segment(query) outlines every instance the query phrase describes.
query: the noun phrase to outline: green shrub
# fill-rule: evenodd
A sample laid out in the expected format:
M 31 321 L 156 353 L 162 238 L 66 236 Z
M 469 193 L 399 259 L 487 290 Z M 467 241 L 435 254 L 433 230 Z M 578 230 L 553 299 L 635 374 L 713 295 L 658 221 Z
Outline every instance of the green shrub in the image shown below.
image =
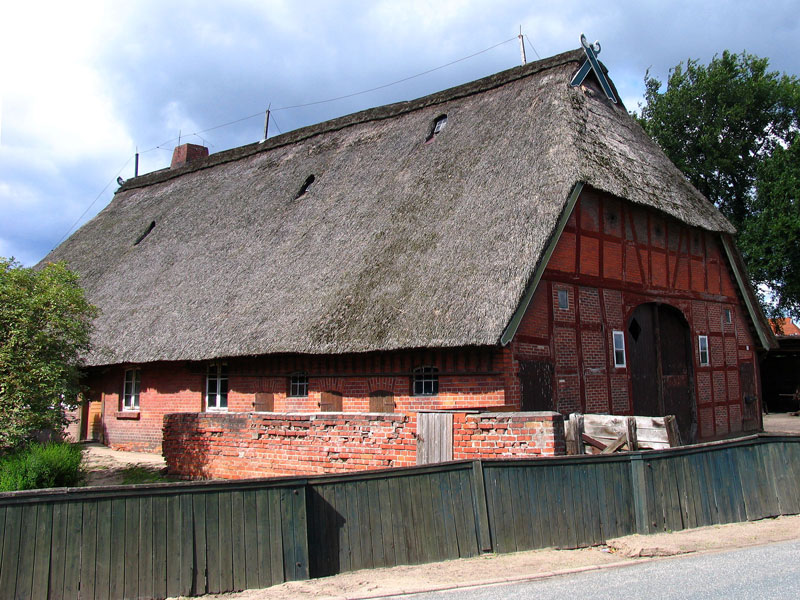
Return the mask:
M 57 487 L 66 487 L 78 485 L 83 482 L 84 474 L 81 467 L 82 453 L 80 446 L 63 443 L 32 444 L 21 450 L 0 459 L 0 491 L 11 491 Z

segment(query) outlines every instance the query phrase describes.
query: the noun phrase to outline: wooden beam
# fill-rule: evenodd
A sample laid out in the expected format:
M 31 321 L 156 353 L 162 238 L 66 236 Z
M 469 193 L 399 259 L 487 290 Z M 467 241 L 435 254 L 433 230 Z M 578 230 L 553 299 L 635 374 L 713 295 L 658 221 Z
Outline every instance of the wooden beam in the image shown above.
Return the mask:
M 602 450 L 601 454 L 610 454 L 615 452 L 627 443 L 627 433 L 622 433 L 613 443 L 609 445 L 603 450 Z

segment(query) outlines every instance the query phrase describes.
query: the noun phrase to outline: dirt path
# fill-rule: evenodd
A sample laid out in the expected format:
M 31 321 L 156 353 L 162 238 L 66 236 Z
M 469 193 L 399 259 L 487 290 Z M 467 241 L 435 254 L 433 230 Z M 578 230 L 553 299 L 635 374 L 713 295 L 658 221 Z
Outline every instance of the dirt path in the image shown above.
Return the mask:
M 789 433 L 796 434 L 800 433 L 800 417 L 792 413 L 771 413 L 763 416 L 765 432 L 780 433 Z
M 124 483 L 123 479 L 132 467 L 137 467 L 140 471 L 150 473 L 157 476 L 163 473 L 166 468 L 165 462 L 162 456 L 148 453 L 125 452 L 113 450 L 99 443 L 85 443 L 83 450 L 84 460 L 83 465 L 87 472 L 87 486 L 117 485 Z
M 211 595 L 205 597 L 229 600 L 262 600 L 292 598 L 323 600 L 360 599 L 532 579 L 626 564 L 685 553 L 710 552 L 800 538 L 800 515 L 765 520 L 643 536 L 634 535 L 610 540 L 607 546 L 576 550 L 555 550 L 549 549 L 500 555 L 489 555 L 430 564 L 357 571 L 308 581 L 290 582 L 263 590 L 253 590 L 231 594 Z

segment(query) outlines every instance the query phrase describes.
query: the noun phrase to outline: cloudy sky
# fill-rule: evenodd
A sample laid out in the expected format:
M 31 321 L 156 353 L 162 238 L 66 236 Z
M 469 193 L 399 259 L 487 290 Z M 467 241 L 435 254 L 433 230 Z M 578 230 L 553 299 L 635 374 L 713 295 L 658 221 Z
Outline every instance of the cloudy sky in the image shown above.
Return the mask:
M 133 155 L 140 150 L 140 174 L 167 166 L 177 140 L 207 145 L 213 153 L 261 139 L 264 109 L 273 106 L 270 136 L 369 107 L 418 97 L 520 64 L 520 51 L 516 36 L 522 26 L 529 61 L 578 47 L 580 32 L 602 44 L 601 56 L 629 110 L 640 103 L 646 69 L 664 80 L 670 67 L 690 57 L 705 62 L 721 50 L 747 51 L 770 59 L 773 70 L 800 75 L 800 24 L 796 0 L 692 2 L 686 1 L 582 2 L 527 0 L 246 0 L 206 1 L 155 0 L 43 2 L 27 0 L 5 3 L 0 18 L 0 256 L 13 256 L 26 265 L 34 265 L 65 237 L 109 203 L 117 186 L 116 177 L 133 177 Z M 449 66 L 367 93 L 299 108 L 283 108 L 344 96 L 404 79 L 456 61 Z

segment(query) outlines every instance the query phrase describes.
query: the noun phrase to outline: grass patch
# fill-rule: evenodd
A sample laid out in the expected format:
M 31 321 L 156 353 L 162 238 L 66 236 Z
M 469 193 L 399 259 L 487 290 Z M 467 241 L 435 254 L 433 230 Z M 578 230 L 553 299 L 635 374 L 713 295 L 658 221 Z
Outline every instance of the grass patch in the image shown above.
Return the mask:
M 81 466 L 82 451 L 80 446 L 63 442 L 51 442 L 44 444 L 33 443 L 22 449 L 0 458 L 0 491 L 10 491 L 77 486 L 83 483 L 85 474 Z
M 131 485 L 149 483 L 162 483 L 172 481 L 159 469 L 154 469 L 136 465 L 121 469 L 120 473 L 122 477 L 122 484 L 127 485 Z

